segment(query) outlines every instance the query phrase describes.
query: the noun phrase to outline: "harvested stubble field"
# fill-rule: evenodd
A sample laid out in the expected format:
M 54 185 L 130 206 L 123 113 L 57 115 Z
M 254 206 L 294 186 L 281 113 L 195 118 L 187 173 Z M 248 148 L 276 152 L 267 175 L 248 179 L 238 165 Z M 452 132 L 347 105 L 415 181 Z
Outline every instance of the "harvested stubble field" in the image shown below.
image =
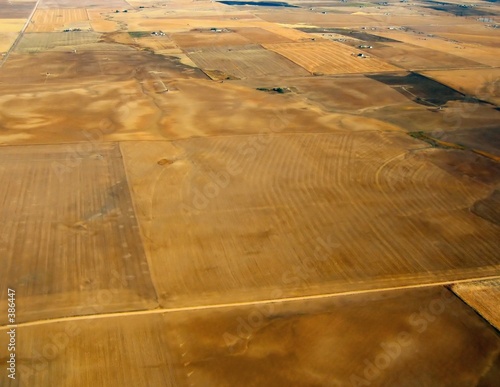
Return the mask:
M 0 283 L 9 283 L 16 287 L 17 297 L 23 301 L 18 310 L 18 322 L 74 315 L 154 307 L 156 295 L 150 280 L 149 272 L 118 146 L 94 143 L 90 144 L 33 146 L 0 148 L 0 177 L 1 181 L 0 198 L 11 197 L 10 201 L 2 201 L 0 213 L 3 220 L 1 224 L 3 268 L 0 274 Z M 114 292 L 108 303 L 103 303 L 102 292 Z M 0 317 L 0 324 L 6 324 L 6 314 Z M 0 291 L 6 300 L 5 288 Z M 90 132 L 85 132 L 89 137 L 94 135 Z
M 59 85 L 63 82 L 68 89 L 79 89 L 79 83 L 96 79 L 101 80 L 105 78 L 116 81 L 136 79 L 140 76 L 141 72 L 154 71 L 160 72 L 166 78 L 177 79 L 190 78 L 207 78 L 200 70 L 182 64 L 170 57 L 165 57 L 148 52 L 136 50 L 123 44 L 116 44 L 112 45 L 98 43 L 77 47 L 76 54 L 71 46 L 61 51 L 48 51 L 29 54 L 17 53 L 11 56 L 9 62 L 4 65 L 0 80 L 4 85 L 17 84 L 32 84 L 52 82 Z M 56 89 L 46 88 L 46 92 L 59 91 Z M 78 78 L 77 83 L 71 81 Z M 9 92 L 3 91 L 4 96 Z M 47 73 L 51 74 L 47 80 Z
M 301 386 L 321 385 L 336 386 L 355 386 L 359 381 L 375 386 L 407 385 L 407 374 L 411 373 L 414 385 L 432 385 L 435 380 L 447 380 L 446 386 L 474 385 L 493 386 L 500 367 L 497 360 L 500 342 L 495 330 L 445 288 L 435 287 L 430 289 L 378 293 L 282 303 L 170 312 L 158 310 L 139 314 L 119 314 L 88 319 L 70 319 L 21 327 L 23 334 L 16 351 L 19 361 L 19 380 L 14 383 L 6 381 L 5 386 L 29 385 L 36 380 L 41 387 L 50 386 L 56 382 L 74 386 L 129 384 L 136 386 L 187 386 L 192 385 L 227 386 L 242 385 L 271 387 L 288 385 Z M 0 327 L 0 357 L 4 354 L 8 337 Z
M 230 46 L 247 45 L 251 43 L 249 40 L 239 34 L 232 31 L 217 32 L 208 30 L 203 30 L 201 31 L 195 31 L 183 33 L 172 34 L 171 37 L 179 47 L 185 49 L 197 47 L 207 47 Z
M 288 43 L 293 41 L 293 40 L 282 35 L 257 27 L 242 27 L 235 29 L 235 32 L 249 40 L 253 44 L 261 44 L 284 43 Z
M 489 68 L 487 69 L 473 69 L 453 70 L 431 71 L 424 71 L 423 74 L 437 81 L 447 85 L 467 95 L 474 96 L 482 100 L 490 102 L 500 106 L 500 68 Z
M 479 44 L 461 43 L 457 43 L 437 36 L 433 37 L 422 37 L 422 35 L 411 31 L 406 32 L 390 30 L 381 30 L 376 32 L 377 35 L 397 40 L 410 45 L 423 47 L 444 53 L 450 54 L 481 64 L 485 66 L 498 67 L 499 62 L 498 58 L 500 53 L 500 48 L 494 47 L 483 46 Z M 460 65 L 455 67 L 461 67 Z
M 162 306 L 172 306 L 262 299 L 268 296 L 267 289 L 278 285 L 286 296 L 353 290 L 455 279 L 475 276 L 494 275 L 499 269 L 496 253 L 499 247 L 497 226 L 473 215 L 466 209 L 489 192 L 488 186 L 471 186 L 428 162 L 421 143 L 399 133 L 346 133 L 308 135 L 302 134 L 276 136 L 268 135 L 187 140 L 173 143 L 122 143 L 122 150 L 152 266 L 152 272 Z M 307 274 L 302 282 L 292 279 L 300 272 Z M 161 159 L 171 160 L 164 165 L 158 165 Z M 318 238 L 325 238 L 319 246 Z
M 110 9 L 87 9 L 87 12 L 92 29 L 97 32 L 110 32 L 119 31 L 120 27 L 117 22 L 111 20 L 111 12 L 114 12 Z
M 500 329 L 500 312 L 499 308 L 500 296 L 500 280 L 496 279 L 496 280 L 473 282 L 454 285 L 452 289 L 464 301 L 473 308 L 498 329 Z
M 19 33 L 13 32 L 0 32 L 0 53 L 3 53 L 8 51 L 16 39 L 18 34 Z
M 101 34 L 93 32 L 61 32 L 45 33 L 42 32 L 38 33 L 26 33 L 15 49 L 20 52 L 33 52 L 44 51 L 56 48 L 57 47 L 63 47 L 70 51 L 78 48 L 78 46 L 95 43 L 99 41 Z
M 348 75 L 324 76 L 293 78 L 287 78 L 285 85 L 294 90 L 300 96 L 307 98 L 308 101 L 318 106 L 324 111 L 337 112 L 362 113 L 368 111 L 372 111 L 384 107 L 396 105 L 407 104 L 410 96 L 402 94 L 390 87 L 367 77 L 361 74 L 350 74 Z M 272 87 L 276 85 L 270 81 L 264 81 L 259 86 L 268 87 Z M 360 124 L 360 129 L 364 126 Z
M 288 76 L 309 75 L 306 71 L 297 65 L 285 58 L 271 51 L 253 45 L 251 46 L 215 47 L 207 47 L 196 49 L 189 49 L 185 51 L 191 59 L 203 70 L 216 70 L 233 77 L 240 78 L 251 78 L 271 76 Z
M 485 65 L 453 54 L 436 50 L 404 43 L 394 43 L 390 42 L 378 46 L 368 52 L 396 66 L 409 70 L 434 69 L 471 68 L 484 68 Z
M 498 334 L 498 280 L 500 273 L 500 178 L 496 68 L 498 63 L 495 31 L 484 22 L 393 0 L 387 6 L 375 3 L 301 2 L 301 8 L 232 6 L 206 0 L 138 1 L 42 0 L 29 29 L 48 30 L 20 35 L 18 50 L 8 54 L 0 69 L 0 246 L 0 310 L 7 310 L 7 288 L 16 288 L 17 374 L 13 382 L 0 370 L 1 386 L 201 386 L 467 386 L 496 387 L 500 371 L 500 338 Z M 0 363 L 8 360 L 7 312 L 0 316 Z M 0 19 L 0 35 L 21 31 L 29 12 L 17 19 Z M 62 28 L 91 27 L 95 32 L 61 33 Z M 375 47 L 364 51 L 370 58 L 353 57 L 364 43 Z M 416 68 L 437 82 L 395 67 Z M 323 38 L 352 40 L 343 45 Z M 151 32 L 161 30 L 168 36 L 151 36 Z M 207 32 L 212 28 L 229 29 L 221 33 Z M 0 18 L 7 4 L 0 0 Z
M 61 31 L 68 28 L 80 28 L 86 30 L 90 28 L 90 25 L 87 12 L 85 8 L 73 8 L 69 9 L 38 9 L 34 15 L 26 32 L 54 32 Z
M 368 73 L 388 71 L 397 71 L 399 68 L 373 57 L 369 53 L 363 52 L 368 57 L 362 58 L 356 55 L 364 51 L 354 50 L 350 47 L 340 43 L 324 41 L 320 42 L 296 43 L 266 44 L 262 45 L 267 49 L 273 51 L 287 58 L 293 62 L 304 68 L 311 73 L 331 74 L 354 73 Z

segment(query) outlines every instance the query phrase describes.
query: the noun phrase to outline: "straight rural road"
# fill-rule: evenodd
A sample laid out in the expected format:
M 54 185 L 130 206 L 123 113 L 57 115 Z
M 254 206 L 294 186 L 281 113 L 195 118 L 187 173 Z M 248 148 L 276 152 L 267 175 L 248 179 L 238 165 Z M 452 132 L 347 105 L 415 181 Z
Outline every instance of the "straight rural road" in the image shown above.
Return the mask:
M 61 322 L 80 321 L 118 317 L 145 315 L 168 313 L 205 310 L 223 308 L 262 305 L 268 304 L 309 300 L 364 294 L 392 291 L 425 288 L 437 286 L 443 286 L 461 283 L 500 279 L 500 276 L 489 276 L 485 277 L 471 278 L 461 280 L 457 280 L 395 287 L 373 289 L 335 293 L 328 293 L 315 295 L 272 299 L 253 301 L 192 306 L 173 308 L 163 308 L 125 312 L 108 313 L 80 316 L 76 316 L 52 319 L 35 321 L 17 324 L 16 327 L 25 327 L 43 325 Z M 0 326 L 0 331 L 9 330 L 11 326 Z

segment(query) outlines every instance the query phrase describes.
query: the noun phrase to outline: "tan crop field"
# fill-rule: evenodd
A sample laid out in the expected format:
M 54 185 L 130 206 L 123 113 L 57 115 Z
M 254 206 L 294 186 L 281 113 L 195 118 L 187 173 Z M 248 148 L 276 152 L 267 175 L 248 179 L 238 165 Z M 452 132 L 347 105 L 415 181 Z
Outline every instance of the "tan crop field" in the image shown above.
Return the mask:
M 96 43 L 99 41 L 101 34 L 92 32 L 70 32 L 48 33 L 38 32 L 40 33 L 27 33 L 16 47 L 17 51 L 24 52 L 32 52 L 43 51 L 59 47 L 66 47 L 70 51 L 81 45 Z
M 162 306 L 188 305 L 196 299 L 196 304 L 232 302 L 266 297 L 266 289 L 279 285 L 286 296 L 315 293 L 315 289 L 332 292 L 430 282 L 438 278 L 450 280 L 472 276 L 494 275 L 499 269 L 496 253 L 499 247 L 497 227 L 473 216 L 467 209 L 477 200 L 487 195 L 490 188 L 469 186 L 426 161 L 426 156 L 420 156 L 422 144 L 399 133 L 383 134 L 371 132 L 281 136 L 279 142 L 269 129 L 269 135 L 188 140 L 172 144 L 124 143 L 122 149 L 127 170 L 153 268 L 152 272 Z M 292 280 L 298 272 L 308 273 L 303 282 Z M 406 244 L 407 239 L 430 241 L 424 244 Z M 171 160 L 167 165 L 158 165 L 161 159 Z M 233 175 L 226 171 L 233 169 L 240 172 Z M 258 194 L 248 194 L 251 186 Z
M 369 385 L 378 386 L 396 385 L 406 380 L 405 375 L 412 373 L 412 382 L 423 386 L 430 380 L 447 380 L 450 385 L 474 385 L 493 386 L 498 367 L 495 361 L 500 345 L 500 341 L 494 329 L 473 312 L 447 289 L 436 287 L 431 289 L 378 293 L 352 296 L 332 297 L 319 300 L 300 300 L 284 303 L 238 306 L 216 310 L 205 309 L 188 311 L 154 311 L 75 320 L 71 319 L 21 327 L 23 334 L 16 351 L 19 359 L 19 381 L 12 383 L 6 381 L 5 386 L 16 386 L 17 382 L 27 384 L 40 380 L 43 387 L 62 382 L 67 385 L 117 384 L 169 386 L 187 386 L 191 385 L 230 386 L 238 385 L 255 386 L 313 385 L 350 386 L 352 380 L 374 380 Z M 6 328 L 0 328 L 0 358 L 6 356 L 7 341 Z M 384 365 L 381 369 L 375 368 L 374 363 Z M 71 372 L 67 372 L 67 364 L 72 364 Z
M 87 9 L 87 12 L 91 26 L 94 31 L 101 32 L 113 32 L 119 30 L 120 28 L 117 22 L 111 20 L 111 16 L 110 15 L 113 11 L 110 9 Z
M 0 311 L 0 387 L 168 386 L 173 387 L 412 387 L 497 387 L 500 373 L 499 296 L 500 268 L 500 211 L 499 2 L 481 0 L 357 2 L 305 0 L 276 4 L 224 4 L 216 0 L 81 0 L 0 0 Z
M 247 45 L 251 43 L 249 40 L 237 33 L 230 31 L 217 32 L 208 30 L 196 31 L 185 33 L 171 34 L 172 39 L 176 42 L 178 46 L 184 49 L 199 47 L 228 46 Z
M 57 32 L 69 28 L 80 28 L 86 30 L 90 29 L 90 25 L 87 12 L 85 8 L 76 8 L 66 9 L 38 9 L 35 13 L 27 30 L 27 32 Z
M 500 280 L 496 280 L 484 281 L 460 284 L 453 285 L 453 291 L 467 303 L 498 329 L 500 329 L 500 312 L 499 308 L 500 294 Z
M 440 69 L 461 68 L 465 67 L 470 68 L 484 68 L 486 65 L 453 54 L 404 43 L 384 43 L 382 47 L 378 47 L 369 51 L 374 55 L 392 64 L 408 70 L 435 69 Z
M 309 43 L 294 43 L 266 44 L 262 45 L 267 49 L 276 52 L 301 66 L 311 73 L 332 74 L 395 71 L 400 69 L 366 53 L 367 57 L 362 58 L 357 56 L 362 51 L 354 50 L 350 47 L 336 42 L 311 42 Z
M 0 189 L 0 196 L 10 195 L 14 200 L 2 203 L 0 211 L 4 220 L 1 225 L 4 267 L 0 275 L 0 283 L 6 283 L 11 278 L 16 278 L 18 296 L 24 300 L 23 305 L 19 307 L 20 321 L 86 314 L 98 307 L 103 311 L 130 310 L 155 305 L 155 294 L 151 284 L 137 224 L 118 147 L 114 144 L 88 145 L 16 147 L 0 149 L 0 169 L 1 179 L 4 183 Z M 106 307 L 100 303 L 99 294 L 104 291 L 116 294 Z M 6 315 L 0 317 L 1 324 L 6 324 Z
M 432 38 L 428 37 L 424 38 L 419 34 L 397 31 L 389 31 L 377 31 L 376 34 L 385 37 L 397 40 L 408 44 L 431 49 L 464 58 L 468 60 L 488 66 L 497 67 L 499 62 L 498 57 L 500 53 L 500 48 L 494 47 L 482 46 L 478 44 L 463 43 L 458 43 L 437 37 Z
M 254 44 L 261 44 L 284 43 L 288 43 L 294 41 L 286 37 L 270 31 L 257 27 L 242 27 L 236 29 L 235 32 L 244 37 Z
M 233 77 L 240 78 L 258 77 L 284 75 L 290 76 L 305 75 L 309 74 L 297 65 L 277 54 L 271 51 L 265 50 L 258 46 L 239 46 L 235 47 L 214 47 L 185 50 L 189 57 L 203 70 L 216 70 Z
M 25 19 L 6 19 L 0 18 L 0 32 L 5 33 L 19 33 L 23 27 L 25 23 Z
M 2 53 L 8 51 L 16 39 L 18 34 L 15 32 L 0 32 L 0 53 Z
M 476 96 L 481 99 L 495 104 L 500 105 L 500 68 L 489 68 L 487 69 L 447 70 L 448 71 L 424 71 L 423 74 L 463 93 L 472 96 Z

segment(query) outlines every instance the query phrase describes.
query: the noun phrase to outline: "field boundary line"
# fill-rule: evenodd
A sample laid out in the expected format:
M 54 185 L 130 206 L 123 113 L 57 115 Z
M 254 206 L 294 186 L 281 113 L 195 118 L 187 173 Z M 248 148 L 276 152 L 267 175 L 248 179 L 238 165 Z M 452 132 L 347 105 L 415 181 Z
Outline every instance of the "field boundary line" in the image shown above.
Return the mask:
M 30 24 L 33 17 L 38 7 L 41 0 L 37 0 L 34 7 L 25 24 L 14 42 L 9 49 L 0 63 L 0 69 L 2 68 L 4 64 L 7 60 L 12 52 L 17 48 L 17 46 L 23 37 L 26 30 Z
M 428 283 L 382 288 L 358 290 L 333 293 L 328 293 L 305 296 L 288 297 L 275 299 L 268 299 L 253 301 L 246 301 L 230 303 L 213 304 L 168 308 L 159 308 L 155 309 L 108 313 L 89 315 L 65 317 L 33 321 L 32 322 L 18 323 L 17 327 L 21 328 L 26 327 L 44 325 L 54 323 L 76 321 L 80 321 L 109 318 L 172 313 L 179 312 L 205 310 L 270 304 L 275 303 L 279 303 L 320 299 L 339 297 L 344 296 L 368 294 L 372 293 L 425 288 L 440 286 L 447 286 L 460 283 L 483 281 L 487 280 L 500 279 L 500 275 L 493 275 L 482 277 L 470 278 L 458 280 L 441 281 Z M 4 331 L 11 328 L 8 326 L 0 326 L 0 331 Z

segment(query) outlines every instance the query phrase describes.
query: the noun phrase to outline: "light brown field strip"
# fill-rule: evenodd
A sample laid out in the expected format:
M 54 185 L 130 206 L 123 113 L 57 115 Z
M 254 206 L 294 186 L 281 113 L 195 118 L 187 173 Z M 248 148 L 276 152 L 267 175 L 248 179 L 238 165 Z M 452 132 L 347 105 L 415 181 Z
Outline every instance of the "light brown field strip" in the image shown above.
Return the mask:
M 7 286 L 16 290 L 16 297 L 24 302 L 18 304 L 17 322 L 66 316 L 157 307 L 156 295 L 150 281 L 149 268 L 143 249 L 118 146 L 114 144 L 89 143 L 84 146 L 76 147 L 71 145 L 11 147 L 0 149 L 0 216 L 2 220 L 0 227 L 0 249 L 4 266 L 0 273 L 0 283 L 7 285 L 0 292 L 7 293 Z M 7 316 L 3 314 L 0 318 L 0 323 L 5 324 Z M 6 295 L 0 302 L 3 307 L 7 299 Z

